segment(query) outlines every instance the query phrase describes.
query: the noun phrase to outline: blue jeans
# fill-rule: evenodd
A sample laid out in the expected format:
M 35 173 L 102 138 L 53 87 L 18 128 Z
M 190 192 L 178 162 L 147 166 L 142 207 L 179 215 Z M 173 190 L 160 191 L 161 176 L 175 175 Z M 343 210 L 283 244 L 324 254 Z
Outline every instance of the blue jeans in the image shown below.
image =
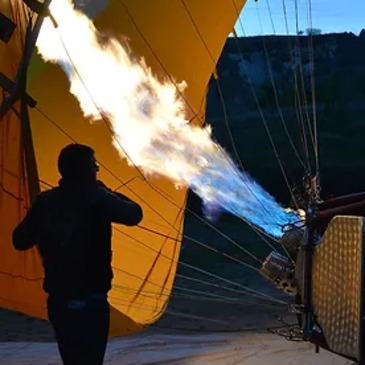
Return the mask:
M 102 365 L 104 359 L 107 343 L 109 328 L 110 309 L 106 294 L 93 294 L 86 297 L 73 300 L 63 300 L 50 296 L 47 303 L 49 320 L 52 324 L 55 334 L 60 354 L 64 365 Z

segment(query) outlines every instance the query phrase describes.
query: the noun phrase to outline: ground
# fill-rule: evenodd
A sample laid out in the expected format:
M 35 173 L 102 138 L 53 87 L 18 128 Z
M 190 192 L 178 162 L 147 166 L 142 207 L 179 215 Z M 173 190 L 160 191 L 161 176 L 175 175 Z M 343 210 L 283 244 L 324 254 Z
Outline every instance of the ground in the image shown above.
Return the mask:
M 146 365 L 179 364 L 183 365 L 198 364 L 217 365 L 224 364 L 265 365 L 278 364 L 309 365 L 313 364 L 330 365 L 349 365 L 349 362 L 335 355 L 323 351 L 315 355 L 313 346 L 305 342 L 301 343 L 288 341 L 282 337 L 268 332 L 267 328 L 282 325 L 277 321 L 276 316 L 282 316 L 287 322 L 295 323 L 296 319 L 283 305 L 270 305 L 269 302 L 242 295 L 239 303 L 196 301 L 173 296 L 166 315 L 154 326 L 142 333 L 129 337 L 112 339 L 109 344 L 105 363 L 111 365 L 121 364 L 126 365 Z M 40 364 L 55 365 L 61 364 L 49 322 L 35 319 L 1 308 L 0 313 L 0 365 Z M 257 275 L 253 278 L 243 280 L 247 272 L 247 268 L 232 267 L 232 264 L 217 263 L 211 267 L 211 271 L 218 272 L 226 278 L 247 283 L 269 296 L 274 295 L 280 299 L 291 299 L 281 294 L 271 285 Z M 223 294 L 222 289 L 217 288 L 209 293 Z M 177 285 L 184 285 L 183 279 L 177 278 Z M 200 283 L 194 290 L 205 290 Z M 255 304 L 246 302 L 246 300 L 255 300 Z

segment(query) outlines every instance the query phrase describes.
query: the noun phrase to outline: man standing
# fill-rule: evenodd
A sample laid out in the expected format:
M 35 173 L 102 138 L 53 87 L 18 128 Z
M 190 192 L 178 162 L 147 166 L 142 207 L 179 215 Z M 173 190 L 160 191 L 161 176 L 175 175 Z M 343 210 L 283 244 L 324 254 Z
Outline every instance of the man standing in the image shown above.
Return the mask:
M 64 365 L 102 365 L 106 350 L 110 313 L 107 294 L 110 289 L 113 275 L 111 263 L 112 258 L 111 239 L 113 222 L 130 226 L 137 225 L 143 218 L 141 206 L 122 194 L 113 192 L 97 179 L 98 168 L 93 149 L 88 146 L 79 144 L 72 144 L 65 147 L 60 153 L 58 160 L 58 169 L 62 178 L 57 187 L 40 193 L 25 217 L 13 232 L 13 244 L 17 250 L 26 250 L 38 244 L 45 273 L 43 288 L 48 294 L 47 306 L 49 318 L 53 326 L 58 346 Z

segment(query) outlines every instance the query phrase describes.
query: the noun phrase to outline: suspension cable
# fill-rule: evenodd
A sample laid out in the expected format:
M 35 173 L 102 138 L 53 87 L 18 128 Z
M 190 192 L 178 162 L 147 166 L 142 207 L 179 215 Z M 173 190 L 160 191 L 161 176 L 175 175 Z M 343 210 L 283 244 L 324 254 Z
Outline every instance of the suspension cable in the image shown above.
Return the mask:
M 236 242 L 210 223 L 198 215 L 193 211 L 186 207 L 185 206 L 185 210 L 197 217 L 201 220 L 207 225 L 221 236 L 230 242 L 235 246 L 250 256 L 259 263 L 261 264 L 263 260 L 261 260 Z M 122 182 L 126 189 L 127 189 L 136 196 L 170 226 L 172 225 L 167 219 L 145 200 L 132 189 L 127 185 L 123 182 L 120 179 L 117 175 L 113 175 L 121 182 Z M 176 207 L 180 208 L 180 206 L 172 200 L 156 187 L 151 184 L 150 187 L 160 195 L 167 200 Z M 68 136 L 75 142 L 77 141 L 72 137 L 62 128 L 54 121 L 47 115 L 47 120 L 52 121 L 52 125 L 53 124 L 58 127 L 60 131 L 65 133 Z M 99 164 L 104 167 L 106 166 L 101 162 L 103 161 L 98 160 Z M 181 233 L 177 228 L 173 227 L 177 232 Z M 46 116 L 45 112 L 41 112 L 43 116 Z M 42 111 L 38 107 L 37 108 L 38 111 Z M 44 183 L 48 185 L 50 184 Z
M 68 57 L 73 67 L 84 87 L 90 98 L 95 106 L 98 110 L 101 117 L 104 121 L 104 124 L 107 128 L 111 134 L 112 138 L 116 141 L 118 145 L 126 156 L 131 162 L 136 169 L 143 178 L 143 182 L 144 181 L 154 190 L 170 202 L 176 206 L 176 203 L 169 199 L 168 199 L 166 194 L 162 194 L 162 192 L 149 181 L 144 175 L 142 169 L 138 167 L 130 157 L 128 153 L 127 153 L 119 140 L 115 137 L 113 132 L 108 122 L 93 98 L 85 84 L 76 66 L 73 61 L 59 32 L 57 31 L 61 42 Z M 199 217 L 203 222 L 216 230 L 219 234 L 223 235 L 223 233 L 217 229 L 205 219 L 201 217 Z M 237 247 L 244 251 L 251 256 L 253 255 L 250 253 L 237 243 L 230 238 L 230 242 L 234 244 Z M 165 220 L 163 216 L 156 212 L 161 218 Z M 260 262 L 262 261 L 256 259 Z M 259 229 L 258 227 L 255 229 Z
M 315 155 L 316 173 L 317 177 L 319 178 L 319 164 L 318 141 L 317 122 L 316 99 L 315 79 L 314 62 L 314 54 L 313 39 L 313 35 L 311 31 L 308 37 L 308 44 L 310 63 L 311 88 L 312 100 L 313 123 L 314 145 L 315 143 L 314 150 Z M 312 0 L 307 0 L 308 4 L 308 12 L 307 14 L 309 22 L 309 27 L 312 31 L 313 27 L 312 18 Z
M 271 308 L 277 305 L 277 303 L 264 303 L 247 299 L 247 298 L 230 297 L 205 291 L 191 289 L 174 285 L 173 290 L 170 294 L 165 293 L 161 293 L 157 291 L 149 290 L 143 290 L 143 292 L 138 295 L 151 299 L 156 299 L 162 297 L 169 298 L 184 299 L 188 300 L 201 302 L 202 301 L 222 303 L 240 305 L 252 304 L 262 306 L 266 306 Z M 139 290 L 125 285 L 114 284 L 113 287 L 116 291 L 129 294 L 134 293 Z M 192 294 L 183 294 L 185 293 L 194 293 Z
M 182 96 L 184 100 L 192 111 L 194 112 L 194 110 L 188 101 L 184 97 L 181 91 L 173 80 L 154 50 L 146 38 L 126 6 L 123 1 L 124 0 L 119 0 L 119 2 L 123 7 L 132 22 L 136 28 L 138 32 L 154 56 L 157 61 L 164 71 L 167 76 L 174 84 L 177 90 L 178 94 Z M 236 170 L 236 168 L 226 154 L 219 144 L 215 147 L 217 147 L 227 160 L 230 164 L 234 170 L 250 192 L 257 200 L 269 217 L 271 217 L 271 215 L 263 204 L 245 181 L 241 177 Z M 242 218 L 245 223 L 250 225 L 251 228 L 263 238 L 260 234 L 260 232 L 265 234 L 271 238 L 275 240 L 274 238 L 266 234 L 266 232 L 262 232 L 258 227 L 256 227 L 247 220 Z M 215 62 L 213 57 L 210 52 L 209 48 L 206 46 L 209 54 L 213 62 Z M 244 169 L 240 160 L 238 159 L 241 164 L 242 171 Z M 197 29 L 198 33 L 201 37 L 199 30 Z M 204 39 L 201 38 L 205 45 Z M 227 123 L 227 118 L 225 120 Z M 268 242 L 265 240 L 266 244 Z M 200 118 L 198 118 L 200 121 L 201 122 Z
M 190 269 L 197 270 L 208 276 L 213 277 L 221 281 L 228 281 L 229 284 L 237 286 L 241 288 L 241 290 L 235 290 L 231 288 L 198 279 L 193 277 L 185 276 L 185 278 L 200 283 L 211 286 L 219 287 L 219 288 L 231 291 L 240 294 L 248 295 L 255 298 L 262 300 L 266 300 L 273 303 L 287 306 L 289 304 L 284 301 L 274 297 L 260 292 L 250 288 L 242 284 L 237 283 L 224 278 L 202 269 L 200 269 L 192 265 L 180 262 L 179 263 L 183 265 L 190 268 Z M 122 269 L 113 266 L 113 269 L 116 271 L 150 284 L 161 289 L 163 289 L 162 285 L 150 280 Z M 181 290 L 190 292 L 193 289 L 179 287 Z M 203 292 L 205 296 L 208 292 Z
M 67 52 L 67 50 L 63 42 L 62 42 L 63 44 L 66 52 Z M 77 72 L 79 76 L 80 76 L 76 68 L 75 71 L 76 72 Z M 139 171 L 143 177 L 143 172 L 142 174 L 140 170 Z M 106 124 L 108 127 L 107 120 L 105 124 Z M 136 167 L 138 171 L 138 167 L 136 165 Z M 102 113 L 101 114 L 103 117 Z M 62 38 L 61 40 L 62 41 Z M 68 55 L 69 57 L 69 54 Z M 72 63 L 72 60 L 71 61 Z M 128 158 L 128 155 L 127 156 Z
M 239 294 L 243 295 L 247 295 L 257 299 L 264 300 L 277 304 L 284 305 L 288 305 L 288 303 L 275 297 L 261 292 L 248 287 L 246 285 L 237 283 L 218 275 L 212 273 L 203 269 L 201 269 L 193 265 L 185 263 L 184 262 L 175 260 L 164 254 L 161 254 L 161 256 L 166 258 L 174 263 L 184 266 L 192 270 L 213 278 L 221 282 L 225 282 L 240 288 L 241 290 L 236 289 L 225 286 L 221 284 L 217 284 L 193 277 L 188 276 L 180 274 L 176 274 L 176 276 L 208 286 L 214 287 Z M 117 272 L 119 272 L 138 279 L 161 289 L 165 289 L 162 285 L 150 280 L 117 267 L 113 265 L 113 269 Z M 184 287 L 177 287 L 183 291 L 191 292 L 192 289 Z M 132 239 L 138 243 L 142 242 L 126 234 L 126 236 Z M 158 251 L 153 249 L 147 245 L 147 248 L 153 251 L 157 252 Z M 202 295 L 206 295 L 211 292 L 200 292 L 204 294 Z M 253 303 L 258 304 L 260 302 L 255 302 L 249 301 Z M 125 234 L 121 230 L 120 233 Z M 113 288 L 115 285 L 119 284 L 113 284 Z
M 166 236 L 165 234 L 156 231 L 147 227 L 142 226 L 138 226 L 142 229 L 150 232 L 154 234 L 162 236 Z M 201 246 L 205 245 L 205 244 L 185 234 L 184 233 L 183 237 L 188 240 Z M 226 253 L 222 252 L 217 249 L 210 246 L 206 247 L 210 250 L 213 250 L 218 253 L 222 255 L 227 255 Z M 277 252 L 276 248 L 269 243 L 271 242 L 267 242 L 270 247 L 273 251 Z M 262 263 L 261 259 L 260 262 L 261 263 Z M 262 238 L 265 239 L 265 237 Z
M 225 102 L 223 95 L 222 89 L 220 84 L 219 77 L 216 78 L 214 77 L 222 106 L 224 117 L 225 124 L 229 135 L 230 141 L 232 147 L 237 161 L 242 171 L 245 171 L 244 167 L 238 153 L 231 129 L 229 124 L 227 108 Z M 213 64 L 215 69 L 217 62 L 214 58 L 196 23 L 189 9 L 184 0 L 180 0 L 182 3 L 195 30 Z M 270 212 L 268 212 L 266 208 L 249 186 L 247 187 L 251 192 L 265 211 L 270 218 Z M 220 145 L 219 148 L 224 155 L 225 153 Z M 244 183 L 246 182 L 241 179 Z
M 298 0 L 294 0 L 295 8 L 296 29 L 297 35 L 296 37 L 297 41 L 297 47 L 299 55 L 300 62 L 299 62 L 302 91 L 304 104 L 304 108 L 306 116 L 308 130 L 313 149 L 315 150 L 315 143 L 314 136 L 311 123 L 310 122 L 310 118 L 308 108 L 308 104 L 306 88 L 306 84 L 304 78 L 304 72 L 301 60 L 302 56 L 301 55 L 301 47 L 299 35 L 299 11 Z
M 239 287 L 250 292 L 260 296 L 284 303 L 286 303 L 275 298 L 269 295 L 259 292 L 244 285 L 240 284 L 207 271 L 190 264 L 185 263 L 180 261 L 175 260 L 173 261 L 176 263 L 193 270 L 194 271 L 201 273 L 208 276 L 231 284 Z M 136 242 L 140 244 L 148 249 L 153 251 L 158 252 L 158 251 L 141 241 L 127 233 L 115 227 L 114 226 L 114 230 L 126 236 Z M 166 255 L 161 252 L 161 256 L 166 258 L 172 261 L 173 259 Z M 116 270 L 120 270 L 119 269 L 115 267 Z
M 289 140 L 291 146 L 294 152 L 302 166 L 306 169 L 307 168 L 304 162 L 299 154 L 297 149 L 290 134 L 280 106 L 277 89 L 275 83 L 272 70 L 271 63 L 270 61 L 266 42 L 264 37 L 262 37 L 267 63 L 270 78 L 273 88 L 274 95 L 277 108 L 284 130 Z M 269 4 L 269 0 L 266 0 L 267 7 L 269 12 L 272 26 L 274 34 L 276 35 L 276 32 L 273 18 L 270 5 Z M 261 32 L 262 30 L 262 24 L 260 19 Z
M 249 72 L 246 72 L 250 87 L 252 93 L 258 108 L 266 130 L 268 132 L 269 138 L 271 137 L 270 132 L 268 129 L 266 120 L 262 109 L 250 77 Z M 298 208 L 298 204 L 291 188 L 286 178 L 286 176 L 285 172 L 283 172 L 284 178 L 286 179 L 288 188 L 294 202 L 297 208 Z M 279 241 L 278 241 L 283 249 L 288 258 L 293 262 L 293 260 L 290 255 L 286 247 Z M 235 32 L 234 33 L 234 37 L 237 45 L 238 51 L 241 57 L 242 61 L 245 61 L 244 60 L 240 47 L 239 47 L 237 38 Z M 239 22 L 243 33 L 244 35 L 244 28 L 241 20 L 238 16 Z M 238 15 L 238 10 L 233 0 L 233 5 L 236 11 L 237 15 Z M 270 141 L 272 141 L 271 145 L 273 146 L 275 152 L 275 146 L 272 140 L 270 138 Z M 281 167 L 280 161 L 281 162 L 279 157 L 279 163 Z M 285 126 L 285 121 L 284 124 Z
M 299 131 L 301 131 L 302 143 L 303 147 L 303 151 L 306 157 L 308 174 L 311 174 L 311 168 L 309 158 L 309 154 L 308 145 L 303 113 L 299 87 L 298 84 L 298 79 L 296 63 L 297 61 L 296 57 L 294 57 L 295 49 L 292 45 L 290 40 L 290 36 L 287 13 L 286 0 L 282 0 L 283 11 L 284 15 L 286 31 L 288 39 L 289 47 L 289 55 L 291 62 L 293 66 L 294 96 L 294 102 L 295 110 L 297 118 Z M 299 42 L 299 28 L 298 22 L 296 17 L 296 34 L 295 38 Z M 299 70 L 300 72 L 302 69 L 302 65 L 301 54 L 299 54 L 299 61 L 300 65 Z M 293 51 L 293 53 L 290 52 Z
M 252 81 L 249 75 L 249 72 L 246 72 L 251 91 L 257 106 L 267 134 L 275 155 L 277 159 L 279 165 L 285 181 L 294 203 L 298 209 L 298 204 L 290 186 L 289 182 L 287 178 L 286 173 L 282 164 L 280 157 L 278 153 L 269 128 L 265 117 L 256 93 L 252 83 Z M 238 21 L 244 34 L 244 28 L 241 20 L 238 15 Z M 236 38 L 235 38 L 240 55 L 243 60 L 243 56 L 239 46 L 238 47 L 238 42 Z M 238 10 L 234 1 L 232 0 L 233 5 L 236 11 L 236 14 L 239 15 Z M 245 67 L 244 62 L 243 65 Z M 262 30 L 262 25 L 261 28 Z
M 274 297 L 269 296 L 243 285 L 228 281 L 229 282 L 242 288 L 247 291 L 238 290 L 192 277 L 186 276 L 187 275 L 176 274 L 176 276 L 188 280 L 230 291 L 241 294 L 250 295 L 259 299 L 270 299 L 277 303 L 283 304 L 287 302 L 279 301 Z M 188 268 L 213 277 L 225 281 L 227 280 L 220 276 L 216 275 L 190 264 L 175 260 L 162 253 L 160 255 L 168 259 L 173 263 L 179 264 Z M 236 258 L 208 246 L 192 238 L 186 236 L 186 238 L 207 248 L 247 267 L 257 270 L 257 268 L 251 266 Z M 113 227 L 115 231 L 125 235 L 129 238 L 140 244 L 146 248 L 157 253 L 158 251 L 149 246 L 143 242 L 117 228 Z M 156 234 L 162 235 L 167 239 L 173 239 L 173 237 L 169 236 L 142 226 L 137 227 Z M 145 279 L 127 272 L 117 267 L 113 266 L 113 269 L 144 280 Z M 191 291 L 191 289 L 180 287 L 174 287 L 184 291 Z M 53 185 L 42 180 L 43 183 L 52 189 Z M 264 303 L 253 302 L 245 299 L 245 301 L 260 305 L 264 305 Z M 147 280 L 148 282 L 163 288 L 162 286 Z M 205 291 L 200 294 L 209 295 Z
M 199 241 L 184 234 L 182 236 L 195 243 L 203 247 L 221 255 L 235 262 L 250 268 L 258 272 L 258 268 L 244 262 L 228 254 L 222 252 Z M 147 245 L 143 242 L 115 227 L 114 228 L 115 230 L 123 234 L 149 249 L 156 252 L 153 248 Z M 205 271 L 192 265 L 186 264 L 175 260 L 174 262 L 179 263 L 190 268 L 198 271 L 207 274 Z M 156 233 L 152 230 L 145 227 L 138 227 L 148 231 Z M 43 183 L 49 187 L 52 187 L 52 185 L 42 180 Z M 173 260 L 169 256 L 163 254 L 161 255 L 171 260 Z M 164 235 L 168 240 L 168 238 L 173 239 L 172 236 Z M 180 234 L 182 233 L 173 226 L 172 227 Z M 248 251 L 247 252 L 254 258 L 256 257 Z M 216 275 L 213 277 L 217 278 L 224 279 Z M 231 241 L 229 237 L 224 235 L 227 239 Z M 246 290 L 253 291 L 252 289 L 246 288 Z M 161 232 L 159 235 L 163 235 Z M 242 287 L 246 287 L 244 286 L 240 285 Z M 45 115 L 44 113 L 41 114 Z M 261 292 L 256 292 L 259 293 Z
M 278 163 L 288 189 L 297 208 L 298 208 L 298 204 L 294 195 L 285 171 L 284 167 L 277 149 L 269 127 L 267 122 L 265 118 L 264 121 L 265 119 L 264 125 L 270 142 L 272 147 Z M 262 33 L 262 26 L 261 19 L 257 3 L 256 4 L 257 14 L 259 19 L 260 27 Z M 264 40 L 266 58 L 267 58 L 267 62 L 269 63 L 266 45 L 265 41 Z M 263 41 L 264 39 L 262 35 L 262 37 Z
M 211 283 L 187 276 L 177 274 L 177 276 L 183 277 L 184 279 L 189 280 L 195 281 L 201 283 L 205 285 L 209 285 L 236 292 L 237 293 L 242 293 L 246 294 L 263 299 L 270 298 L 277 302 L 276 298 L 269 296 L 245 286 L 246 285 L 239 284 L 232 282 L 236 285 L 238 285 L 249 292 L 244 292 L 233 289 L 216 284 Z M 221 280 L 226 281 L 226 279 L 220 276 L 213 274 L 209 273 L 209 272 L 189 264 L 183 263 L 185 262 L 175 260 L 168 256 L 160 252 L 160 256 L 167 258 L 173 263 L 179 264 L 187 267 L 191 269 L 207 275 Z M 186 237 L 188 239 L 192 241 L 221 255 L 245 266 L 253 269 L 258 271 L 258 269 L 236 258 L 224 253 L 219 251 L 192 238 Z M 153 251 L 157 253 L 158 251 L 149 246 L 143 242 L 130 235 L 115 227 L 113 227 L 114 230 L 120 233 L 125 235 L 129 238 L 140 244 L 146 248 Z M 167 239 L 172 239 L 177 240 L 172 237 L 153 230 L 149 229 L 145 227 L 138 226 L 138 228 L 141 228 L 150 232 L 164 236 Z M 123 270 L 117 267 L 113 266 L 113 269 L 126 273 L 129 275 L 136 276 Z M 53 187 L 51 184 L 47 183 L 45 184 L 49 187 Z M 181 290 L 185 290 L 185 288 L 180 287 Z M 286 302 L 280 301 L 281 304 Z M 154 284 L 162 287 L 158 284 Z M 142 279 L 141 277 L 138 278 Z
M 200 279 L 199 279 L 181 274 L 177 273 L 176 276 L 185 280 L 198 282 L 198 283 L 213 287 L 219 288 L 222 289 L 239 294 L 247 294 L 247 292 L 242 290 L 236 289 L 229 287 L 224 286 L 220 284 L 217 284 Z M 274 305 L 273 303 L 269 304 L 266 303 L 265 305 Z M 275 304 L 284 304 L 282 303 L 277 303 L 275 300 Z M 257 299 L 263 299 L 261 297 Z M 251 295 L 254 297 L 257 297 L 255 296 Z
M 216 323 L 228 325 L 230 324 L 229 322 L 221 320 L 202 316 L 194 315 L 186 313 L 169 310 L 165 310 L 164 313 L 167 314 L 177 317 L 189 318 L 194 319 L 203 320 Z M 126 299 L 114 297 L 112 295 L 108 297 L 111 299 L 120 306 L 129 308 L 131 307 L 136 309 L 148 311 L 153 310 L 155 310 L 155 307 L 151 306 L 145 304 L 133 303 L 133 307 Z

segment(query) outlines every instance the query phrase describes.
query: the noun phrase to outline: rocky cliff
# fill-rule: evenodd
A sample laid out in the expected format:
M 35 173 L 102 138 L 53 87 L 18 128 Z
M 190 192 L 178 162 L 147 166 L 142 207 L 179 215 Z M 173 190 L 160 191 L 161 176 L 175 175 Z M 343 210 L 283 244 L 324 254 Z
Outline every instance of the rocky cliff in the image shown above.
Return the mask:
M 365 132 L 365 30 L 357 36 L 351 33 L 318 35 L 311 38 L 304 36 L 274 36 L 239 38 L 229 38 L 225 46 L 217 66 L 218 78 L 212 77 L 209 86 L 207 105 L 207 122 L 212 124 L 215 137 L 229 152 L 233 157 L 241 159 L 244 167 L 269 191 L 285 203 L 289 198 L 275 152 L 269 138 L 270 133 L 278 155 L 282 162 L 291 184 L 299 183 L 305 171 L 300 160 L 306 165 L 308 160 L 306 149 L 313 168 L 314 160 L 312 137 L 314 133 L 313 100 L 315 100 L 315 111 L 318 136 L 318 150 L 321 178 L 324 195 L 349 193 L 354 191 L 365 190 L 365 158 L 363 157 Z M 227 126 L 229 125 L 238 153 L 238 157 L 233 152 L 232 145 Z

